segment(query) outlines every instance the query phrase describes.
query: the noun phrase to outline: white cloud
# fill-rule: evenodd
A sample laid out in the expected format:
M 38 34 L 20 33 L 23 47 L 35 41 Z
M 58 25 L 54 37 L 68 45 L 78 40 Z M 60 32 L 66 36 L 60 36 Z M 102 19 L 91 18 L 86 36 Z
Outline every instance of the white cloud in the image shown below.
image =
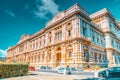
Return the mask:
M 5 57 L 7 54 L 7 50 L 0 49 L 0 57 Z
M 40 18 L 49 19 L 45 16 L 49 13 L 52 15 L 54 15 L 59 12 L 58 8 L 59 10 L 59 6 L 53 1 L 55 0 L 36 0 L 36 4 L 37 10 L 35 11 L 34 12 L 35 15 Z M 41 6 L 41 4 L 42 4 L 42 5 Z
M 17 17 L 16 16 L 12 11 L 8 10 L 6 10 L 5 13 L 13 17 Z

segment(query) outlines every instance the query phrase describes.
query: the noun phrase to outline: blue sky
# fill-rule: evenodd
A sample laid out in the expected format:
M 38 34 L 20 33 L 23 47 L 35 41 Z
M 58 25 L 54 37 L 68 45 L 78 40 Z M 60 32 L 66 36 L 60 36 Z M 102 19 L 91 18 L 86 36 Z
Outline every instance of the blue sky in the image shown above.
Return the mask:
M 4 56 L 6 53 L 6 49 L 7 51 L 8 46 L 15 45 L 19 39 L 22 34 L 32 34 L 38 31 L 44 27 L 47 21 L 49 21 L 55 14 L 68 8 L 74 4 L 77 3 L 84 8 L 91 14 L 103 8 L 107 8 L 117 20 L 120 20 L 120 0 L 0 0 L 0 56 Z

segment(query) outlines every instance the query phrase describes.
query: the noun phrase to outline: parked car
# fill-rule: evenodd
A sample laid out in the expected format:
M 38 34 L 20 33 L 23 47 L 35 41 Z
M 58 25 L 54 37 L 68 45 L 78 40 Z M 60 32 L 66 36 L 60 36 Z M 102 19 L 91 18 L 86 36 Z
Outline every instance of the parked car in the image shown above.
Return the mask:
M 70 68 L 65 68 L 64 74 L 72 74 L 72 72 Z
M 81 73 L 83 70 L 80 66 L 79 68 L 78 66 L 77 73 Z
M 59 73 L 64 73 L 65 68 L 61 67 L 57 70 L 58 72 Z
M 41 66 L 40 69 L 46 69 L 46 66 Z
M 109 68 L 105 70 L 98 72 L 98 76 L 101 77 L 107 77 L 105 78 L 114 77 L 120 77 L 120 67 L 112 67 L 110 68 Z
M 30 72 L 31 71 L 35 71 L 35 68 L 31 66 L 32 67 L 29 67 Z
M 58 69 L 58 73 L 65 74 L 71 74 L 72 72 L 70 68 L 59 67 L 61 68 Z

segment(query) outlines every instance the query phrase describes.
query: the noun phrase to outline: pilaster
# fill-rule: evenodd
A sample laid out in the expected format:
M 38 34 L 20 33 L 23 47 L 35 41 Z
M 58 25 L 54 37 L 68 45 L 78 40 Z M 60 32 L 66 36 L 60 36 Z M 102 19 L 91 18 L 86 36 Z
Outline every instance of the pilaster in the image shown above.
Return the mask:
M 62 25 L 62 41 L 66 39 L 66 27 L 65 29 L 66 25 L 64 25 L 66 24 Z
M 51 63 L 53 68 L 57 67 L 56 66 L 56 58 L 55 49 L 56 48 L 52 47 L 51 54 Z
M 62 61 L 61 62 L 64 67 L 66 63 L 66 47 L 64 43 L 62 46 L 62 55 L 61 59 Z
M 108 67 L 109 67 L 113 66 L 114 62 L 113 55 L 114 51 L 111 49 L 107 49 L 106 51 L 107 55 L 107 59 L 109 62 L 108 63 Z
M 81 59 L 80 55 L 81 57 L 80 50 L 80 46 L 79 42 L 74 42 L 73 47 L 73 65 L 74 63 L 75 67 L 81 66 L 80 63 Z

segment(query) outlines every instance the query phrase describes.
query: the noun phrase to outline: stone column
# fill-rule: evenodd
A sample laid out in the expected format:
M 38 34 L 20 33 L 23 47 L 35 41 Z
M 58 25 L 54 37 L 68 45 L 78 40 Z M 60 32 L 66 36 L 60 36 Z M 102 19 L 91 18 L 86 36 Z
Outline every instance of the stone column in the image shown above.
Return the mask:
M 113 65 L 114 61 L 113 56 L 113 50 L 108 49 L 107 51 L 106 49 L 108 63 L 108 67 L 114 66 Z
M 30 57 L 29 59 L 30 53 L 27 53 L 27 61 L 29 64 L 30 61 Z
M 120 54 L 118 57 L 119 62 L 118 66 L 120 66 Z
M 62 66 L 66 66 L 66 47 L 64 43 L 62 46 L 62 52 L 61 50 L 62 54 L 61 52 L 62 56 L 61 58 L 62 62 L 61 60 Z
M 48 65 L 48 61 L 47 57 L 48 59 L 47 55 L 47 51 L 45 51 L 44 60 L 45 65 L 46 63 L 46 67 Z
M 81 62 L 80 57 L 80 46 L 79 42 L 74 42 L 73 47 L 73 63 L 76 68 L 79 66 L 80 66 L 80 60 Z
M 52 43 L 56 42 L 55 41 L 55 30 L 52 30 L 52 34 L 51 32 L 52 36 Z
M 79 54 L 80 60 L 80 66 L 82 67 L 83 66 L 82 62 L 84 61 L 82 61 L 83 55 L 84 50 L 83 52 L 83 45 L 81 41 L 80 43 L 80 44 L 79 48 L 80 46 L 79 50 L 80 54 L 79 52 L 80 56 Z
M 43 62 L 42 58 L 43 60 L 42 55 L 42 53 L 40 53 L 40 63 L 43 63 L 42 60 Z
M 45 38 L 45 46 L 47 46 L 49 41 L 48 38 L 48 33 L 46 33 Z
M 52 68 L 55 68 L 56 66 L 56 56 L 55 49 L 56 48 L 52 47 L 51 52 L 51 60 Z
M 91 45 L 88 45 L 88 64 L 90 64 L 90 60 L 91 50 Z
M 81 34 L 78 35 L 83 36 L 82 27 L 82 19 L 80 19 L 79 22 L 79 31 L 80 29 L 79 33 Z
M 65 37 L 66 33 L 66 25 L 62 25 L 62 41 L 66 39 L 66 35 Z
M 38 65 L 38 53 L 36 53 L 36 62 Z
M 109 34 L 105 34 L 105 38 L 106 42 L 105 40 L 106 46 L 106 48 L 111 48 L 112 47 L 111 42 L 111 38 Z
M 76 27 L 76 33 L 77 37 L 80 36 L 80 22 L 79 15 L 77 15 L 76 22 L 75 21 Z
M 23 57 L 23 62 L 26 62 L 26 53 L 24 53 L 23 55 L 24 59 Z

